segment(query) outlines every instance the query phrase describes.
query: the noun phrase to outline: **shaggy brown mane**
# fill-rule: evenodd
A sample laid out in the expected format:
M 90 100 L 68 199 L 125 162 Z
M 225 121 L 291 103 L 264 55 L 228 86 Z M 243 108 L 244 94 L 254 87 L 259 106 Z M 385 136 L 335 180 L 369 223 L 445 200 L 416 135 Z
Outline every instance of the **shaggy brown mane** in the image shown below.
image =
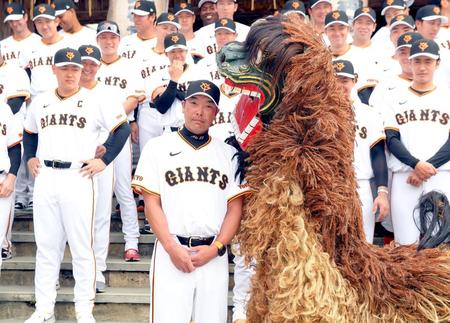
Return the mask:
M 252 141 L 249 147 L 251 165 L 247 174 L 247 181 L 256 192 L 246 202 L 239 238 L 243 254 L 256 259 L 258 266 L 252 282 L 252 294 L 248 309 L 248 322 L 270 322 L 450 322 L 450 251 L 441 247 L 417 252 L 413 246 L 392 246 L 381 248 L 367 244 L 363 233 L 361 208 L 356 189 L 356 181 L 352 164 L 354 139 L 353 114 L 350 105 L 336 85 L 330 54 L 324 49 L 320 39 L 313 34 L 310 27 L 295 17 L 283 23 L 283 31 L 289 35 L 285 46 L 305 44 L 308 50 L 291 58 L 286 70 L 283 100 L 269 127 Z

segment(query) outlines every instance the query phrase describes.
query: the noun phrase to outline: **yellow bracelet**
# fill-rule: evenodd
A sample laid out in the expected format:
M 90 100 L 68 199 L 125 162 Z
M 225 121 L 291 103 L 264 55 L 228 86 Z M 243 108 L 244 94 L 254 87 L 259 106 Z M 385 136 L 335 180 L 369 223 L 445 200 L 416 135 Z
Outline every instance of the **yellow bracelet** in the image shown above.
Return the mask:
M 224 247 L 223 242 L 222 244 L 219 240 L 215 240 L 213 243 L 219 250 L 223 248 Z

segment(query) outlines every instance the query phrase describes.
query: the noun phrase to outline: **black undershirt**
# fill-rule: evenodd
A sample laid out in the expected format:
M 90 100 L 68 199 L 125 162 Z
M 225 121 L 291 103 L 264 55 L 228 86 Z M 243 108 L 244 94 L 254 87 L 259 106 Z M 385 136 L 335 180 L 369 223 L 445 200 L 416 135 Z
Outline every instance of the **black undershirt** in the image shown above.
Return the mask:
M 196 148 L 198 148 L 208 142 L 208 141 L 210 137 L 207 131 L 204 134 L 198 135 L 195 134 L 190 131 L 184 126 L 180 131 L 179 129 L 179 134 L 185 139 L 193 146 Z
M 386 143 L 389 150 L 393 155 L 403 163 L 409 166 L 414 169 L 417 164 L 420 161 L 410 153 L 401 141 L 401 137 L 399 131 L 389 129 L 389 130 L 385 129 L 386 137 Z
M 385 141 L 381 139 L 377 144 L 373 146 L 370 150 L 371 165 L 373 170 L 376 186 L 376 187 L 383 186 L 388 186 L 388 171 L 385 153 Z

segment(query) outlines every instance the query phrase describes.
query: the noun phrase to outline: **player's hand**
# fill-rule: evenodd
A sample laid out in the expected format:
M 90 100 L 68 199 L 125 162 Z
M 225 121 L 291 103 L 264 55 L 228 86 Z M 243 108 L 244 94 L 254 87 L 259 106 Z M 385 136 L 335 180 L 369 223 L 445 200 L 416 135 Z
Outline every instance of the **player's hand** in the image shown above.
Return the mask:
M 413 186 L 418 187 L 421 185 L 422 185 L 423 181 L 416 173 L 415 171 L 412 171 L 409 175 L 407 179 L 407 184 L 409 184 Z
M 200 246 L 192 247 L 190 248 L 191 252 L 191 258 L 192 262 L 195 267 L 199 267 L 204 265 L 214 258 L 218 255 L 218 251 L 217 247 L 213 245 L 208 245 L 210 246 Z
M 39 168 L 40 170 L 41 166 L 39 159 L 36 157 L 35 157 L 28 160 L 27 165 L 33 177 L 35 178 L 37 177 L 39 173 Z
M 139 139 L 139 129 L 137 123 L 138 122 L 132 122 L 131 124 L 130 122 L 131 134 L 131 139 L 133 143 L 137 144 Z
M 389 212 L 389 207 L 388 194 L 384 192 L 379 192 L 377 197 L 375 199 L 373 205 L 373 209 L 372 211 L 374 215 L 377 211 L 379 211 L 378 221 L 383 221 Z
M 83 161 L 81 162 L 87 165 L 81 168 L 80 172 L 81 172 L 83 177 L 87 177 L 91 178 L 102 171 L 106 168 L 106 164 L 100 159 L 99 158 Z
M 166 251 L 167 251 L 170 257 L 172 262 L 178 270 L 179 270 L 185 273 L 189 273 L 194 271 L 195 269 L 194 265 L 192 263 L 190 255 L 189 249 L 185 248 L 185 247 L 178 244 L 173 244 L 173 245 L 169 247 Z
M 184 64 L 182 61 L 178 60 L 174 60 L 170 66 L 169 65 L 168 71 L 170 76 L 170 80 L 175 81 L 173 82 L 178 82 L 182 75 L 184 70 Z
M 430 177 L 437 174 L 437 169 L 431 164 L 427 162 L 423 161 L 419 161 L 416 166 L 414 170 L 416 174 L 422 181 L 426 180 Z
M 1 184 L 0 182 L 0 198 L 5 198 L 10 196 L 14 190 L 14 185 L 16 178 L 16 176 L 12 174 L 8 174 L 5 179 Z
M 100 145 L 98 146 L 97 146 L 95 154 L 95 158 L 99 158 L 103 157 L 106 152 L 106 147 L 104 145 Z

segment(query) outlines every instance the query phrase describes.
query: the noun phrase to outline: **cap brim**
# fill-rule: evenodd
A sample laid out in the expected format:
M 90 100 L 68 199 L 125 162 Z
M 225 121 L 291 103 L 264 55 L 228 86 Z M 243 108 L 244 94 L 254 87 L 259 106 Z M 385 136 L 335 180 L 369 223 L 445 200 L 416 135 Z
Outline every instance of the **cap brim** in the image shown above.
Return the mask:
M 425 56 L 436 60 L 440 58 L 440 56 L 435 54 L 429 53 L 423 52 L 425 53 L 417 53 L 410 56 L 409 57 L 410 60 L 416 57 L 423 56 Z
M 310 8 L 313 8 L 320 3 L 325 2 L 330 4 L 331 6 L 332 4 L 332 2 L 328 0 L 319 0 L 319 1 L 310 6 Z
M 170 24 L 174 25 L 177 29 L 180 29 L 181 26 L 177 23 L 172 21 L 162 21 L 164 22 L 157 23 L 157 25 L 166 24 Z
M 185 45 L 172 45 L 165 49 L 165 51 L 166 53 L 171 51 L 175 49 L 181 49 L 188 50 L 188 47 Z
M 54 64 L 55 66 L 60 67 L 71 65 L 74 65 L 78 67 L 83 68 L 83 66 L 81 64 L 72 62 L 62 62 Z
M 411 48 L 412 46 L 412 44 L 402 44 L 404 45 L 397 46 L 395 49 L 396 51 L 404 47 L 408 47 Z
M 109 30 L 103 30 L 98 32 L 97 32 L 96 36 L 98 36 L 103 33 L 111 33 L 116 35 L 120 37 L 120 34 L 116 32 Z
M 101 61 L 93 57 L 89 56 L 81 56 L 81 60 L 83 61 L 84 60 L 88 60 L 92 61 L 98 65 L 102 64 L 101 63 Z
M 444 16 L 440 15 L 432 15 L 434 16 L 429 16 L 421 18 L 421 20 L 428 21 L 440 19 L 441 20 L 441 24 L 446 24 L 448 22 L 448 18 Z
M 66 9 L 62 9 L 60 10 L 56 10 L 55 12 L 55 16 L 59 16 L 63 14 L 68 10 Z
M 154 12 L 150 12 L 142 10 L 136 9 L 132 9 L 131 12 L 132 14 L 140 16 L 146 16 L 152 14 L 154 14 Z
M 183 9 L 179 10 L 179 11 L 175 13 L 175 17 L 176 16 L 181 13 L 184 12 L 191 13 L 189 14 L 195 15 L 195 14 L 192 10 L 188 9 Z
M 376 20 L 376 19 L 371 16 L 370 14 L 366 13 L 362 13 L 358 15 L 353 18 L 353 22 L 359 18 L 363 16 L 369 17 L 375 24 Z
M 336 72 L 337 77 L 338 76 L 345 77 L 353 79 L 357 78 L 356 77 L 356 75 L 347 73 L 340 72 Z
M 228 27 L 222 26 L 220 26 L 214 29 L 216 30 L 213 31 L 221 30 L 219 29 L 224 29 L 229 31 L 233 33 L 236 33 L 237 31 L 232 29 Z
M 213 101 L 217 108 L 219 107 L 219 103 L 215 101 L 213 97 L 208 94 L 204 92 L 196 92 L 192 94 L 186 97 L 185 96 L 185 101 L 186 100 L 194 96 L 204 96 L 209 98 Z
M 200 8 L 203 4 L 207 3 L 211 3 L 215 4 L 217 2 L 213 0 L 203 0 L 203 1 L 201 0 L 198 4 L 198 8 Z
M 393 6 L 388 6 L 382 9 L 381 14 L 382 15 L 384 15 L 387 10 L 391 8 L 398 9 L 405 9 L 405 7 L 403 6 L 395 5 L 391 5 Z
M 333 22 L 328 22 L 330 23 L 326 24 L 324 28 L 326 28 L 334 24 L 340 24 L 345 26 L 349 26 L 349 23 L 348 23 L 341 21 L 331 21 Z
M 413 29 L 416 27 L 414 26 L 413 26 L 407 22 L 405 21 L 396 21 L 389 26 L 389 30 L 391 30 L 395 27 L 399 25 L 405 25 Z
M 6 16 L 4 19 L 4 23 L 6 23 L 8 21 L 16 21 L 21 19 L 25 16 L 22 14 L 13 14 Z
M 303 12 L 299 10 L 289 10 L 284 12 L 283 11 L 283 15 L 286 15 L 292 13 L 300 14 L 304 17 L 306 17 L 306 14 Z
M 52 20 L 55 20 L 56 18 L 56 17 L 51 15 L 45 14 L 41 14 L 39 15 L 38 15 L 34 17 L 33 17 L 32 21 L 35 21 L 36 19 L 41 17 L 44 18 Z

